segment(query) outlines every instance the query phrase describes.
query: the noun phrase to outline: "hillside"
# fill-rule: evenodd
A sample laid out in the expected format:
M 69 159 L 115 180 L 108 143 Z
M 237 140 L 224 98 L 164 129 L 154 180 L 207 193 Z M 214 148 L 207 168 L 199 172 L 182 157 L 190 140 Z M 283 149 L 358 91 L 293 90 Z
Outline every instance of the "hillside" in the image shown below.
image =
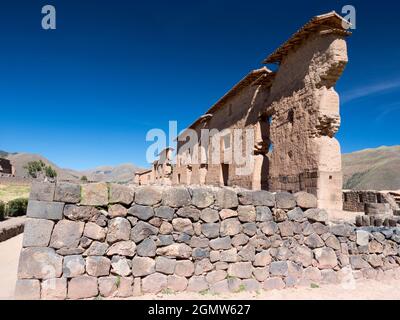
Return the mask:
M 364 190 L 368 189 L 377 190 L 400 190 L 400 146 L 388 147 L 384 146 L 374 149 L 368 149 L 348 154 L 344 154 L 342 158 L 343 162 L 344 184 L 344 189 L 360 189 Z

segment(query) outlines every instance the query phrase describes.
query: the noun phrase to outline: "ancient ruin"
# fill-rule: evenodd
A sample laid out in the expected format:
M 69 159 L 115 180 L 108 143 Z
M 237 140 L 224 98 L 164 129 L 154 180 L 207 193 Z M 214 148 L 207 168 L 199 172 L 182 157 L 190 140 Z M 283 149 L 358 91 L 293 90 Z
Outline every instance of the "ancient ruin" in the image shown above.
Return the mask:
M 172 173 L 172 185 L 193 185 L 236 186 L 253 190 L 285 191 L 292 192 L 304 191 L 314 194 L 318 200 L 318 208 L 342 210 L 342 177 L 340 144 L 334 137 L 340 127 L 339 96 L 334 88 L 348 61 L 345 38 L 350 34 L 347 22 L 334 11 L 313 18 L 272 54 L 264 60 L 264 64 L 274 64 L 278 66 L 276 72 L 264 67 L 250 72 L 202 116 L 187 129 L 194 129 L 200 137 L 202 129 L 217 130 L 222 133 L 225 129 L 250 129 L 255 132 L 252 146 L 254 167 L 250 174 L 236 174 L 240 165 L 230 162 L 228 154 L 241 153 L 246 149 L 244 143 L 235 143 L 231 132 L 221 137 L 221 161 L 217 163 L 211 161 L 209 145 L 204 146 L 199 141 L 188 151 L 185 145 L 187 136 L 185 131 L 178 138 L 176 163 Z M 199 163 L 192 162 L 193 153 L 204 155 Z M 151 184 L 157 182 L 153 172 L 149 180 Z
M 0 158 L 0 177 L 14 177 L 15 175 L 15 169 L 10 160 L 2 158 Z

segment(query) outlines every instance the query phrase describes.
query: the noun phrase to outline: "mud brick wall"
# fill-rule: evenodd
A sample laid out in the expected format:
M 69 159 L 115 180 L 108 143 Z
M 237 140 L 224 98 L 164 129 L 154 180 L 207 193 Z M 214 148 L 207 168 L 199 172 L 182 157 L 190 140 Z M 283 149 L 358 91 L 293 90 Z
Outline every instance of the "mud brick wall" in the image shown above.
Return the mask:
M 400 228 L 359 228 L 346 224 L 329 224 L 326 210 L 316 209 L 317 201 L 313 194 L 270 193 L 266 191 L 237 191 L 226 188 L 198 187 L 165 187 L 145 186 L 132 189 L 124 185 L 102 183 L 79 185 L 68 183 L 34 183 L 31 193 L 16 286 L 16 297 L 20 299 L 77 299 L 103 297 L 128 297 L 151 293 L 184 291 L 219 294 L 230 292 L 282 289 L 295 286 L 308 286 L 312 284 L 339 283 L 365 277 L 369 278 L 400 277 L 399 264 Z

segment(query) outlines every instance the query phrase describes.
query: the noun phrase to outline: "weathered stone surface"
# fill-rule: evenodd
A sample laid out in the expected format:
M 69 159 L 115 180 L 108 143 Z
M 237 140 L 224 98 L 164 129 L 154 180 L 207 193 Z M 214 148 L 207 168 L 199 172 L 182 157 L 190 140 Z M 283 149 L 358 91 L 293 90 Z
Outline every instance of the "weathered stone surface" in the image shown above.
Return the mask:
M 219 214 L 217 210 L 206 208 L 207 209 L 203 209 L 200 214 L 200 219 L 208 223 L 218 222 L 219 220 Z
M 212 271 L 207 274 L 206 277 L 206 281 L 210 284 L 214 284 L 225 279 L 227 276 L 227 272 L 223 270 L 215 270 L 217 271 Z
M 134 277 L 141 277 L 146 276 L 155 272 L 155 260 L 151 258 L 145 257 L 134 257 L 132 261 L 132 273 Z
M 194 231 L 193 230 L 193 226 L 191 220 L 186 218 L 175 218 L 172 222 L 173 229 L 178 232 L 182 232 L 187 234 L 189 235 L 193 235 Z
M 225 250 L 220 252 L 220 260 L 224 262 L 234 262 L 238 261 L 238 256 L 237 249 L 235 248 L 231 248 L 233 249 Z
M 179 276 L 175 275 L 169 275 L 167 279 L 167 288 L 173 291 L 174 292 L 178 292 L 185 291 L 188 285 L 188 280 L 184 277 Z
M 150 275 L 149 275 L 142 279 L 142 289 L 143 293 L 150 293 L 154 294 L 158 293 L 164 289 L 167 288 L 167 276 L 163 274 L 159 273 L 154 273 Z
M 204 223 L 203 225 L 202 223 L 202 228 L 201 230 L 204 235 L 208 238 L 213 239 L 211 238 L 216 238 L 219 236 L 220 232 L 220 223 Z M 227 221 L 226 219 L 225 221 Z
M 29 218 L 25 220 L 24 230 L 23 247 L 48 247 L 50 240 L 52 231 L 54 226 L 54 222 L 49 220 L 39 219 L 31 219 Z
M 253 264 L 256 267 L 264 267 L 270 264 L 272 259 L 268 251 L 262 251 L 264 252 L 257 253 Z
M 173 227 L 171 223 L 164 221 L 163 221 L 159 229 L 159 233 L 162 235 L 167 235 L 172 233 L 173 231 Z
M 261 231 L 266 235 L 269 236 L 273 235 L 277 233 L 279 229 L 277 223 L 276 223 L 272 221 L 270 221 L 260 224 Z
M 53 183 L 45 182 L 41 182 L 33 181 L 31 187 L 30 195 L 29 199 L 31 200 L 44 201 L 52 202 L 54 199 L 55 188 L 55 184 Z
M 149 206 L 137 205 L 133 205 L 128 211 L 129 214 L 134 216 L 141 220 L 147 221 L 148 220 L 154 216 L 154 212 L 153 208 Z
M 162 195 L 163 201 L 163 205 L 169 206 L 174 208 L 188 206 L 191 202 L 191 198 L 187 188 L 183 187 L 171 187 L 165 190 L 164 190 Z
M 54 250 L 50 248 L 38 247 L 28 248 L 22 249 L 19 261 L 18 271 L 18 275 L 20 279 L 32 279 L 30 278 L 43 279 L 56 278 L 61 276 L 62 270 L 62 266 L 63 258 L 57 254 L 56 254 Z
M 99 216 L 100 212 L 97 208 L 89 206 L 66 205 L 65 205 L 64 212 L 64 216 L 65 216 L 69 219 L 75 221 L 90 221 L 95 217 Z
M 57 223 L 54 228 L 50 242 L 50 246 L 54 248 L 59 249 L 64 247 L 71 248 L 79 246 L 80 239 L 83 233 L 84 227 L 84 222 L 75 222 L 66 220 L 62 220 Z
M 83 205 L 96 206 L 104 206 L 108 205 L 108 188 L 106 183 L 101 182 L 99 183 L 95 183 L 85 184 L 81 185 L 81 204 Z
M 375 240 L 373 240 L 369 242 L 368 247 L 370 253 L 382 253 L 384 249 L 382 244 Z
M 79 299 L 92 298 L 97 296 L 99 292 L 98 287 L 97 279 L 98 278 L 84 275 L 71 279 L 68 284 L 68 293 L 67 295 L 69 299 Z
M 275 194 L 276 207 L 280 209 L 293 209 L 296 205 L 296 200 L 294 196 L 290 193 L 286 192 L 279 192 Z
M 144 187 L 140 187 L 135 190 L 135 203 L 140 205 L 151 206 L 156 204 L 160 202 L 162 197 L 162 194 L 161 189 L 149 186 L 142 186 Z
M 252 222 L 250 222 L 242 224 L 242 232 L 247 235 L 250 236 L 254 236 L 257 232 L 257 227 L 256 223 Z
M 44 300 L 62 300 L 66 299 L 67 295 L 67 279 L 65 278 L 56 278 L 52 279 L 44 280 L 41 284 L 41 298 Z
M 193 221 L 198 221 L 200 217 L 200 210 L 196 208 L 188 207 L 183 207 L 179 209 L 178 208 L 177 215 L 180 217 L 185 218 L 189 218 Z
M 317 198 L 312 194 L 304 192 L 299 192 L 294 195 L 298 206 L 304 209 L 309 209 L 318 207 L 317 206 Z
M 211 262 L 216 262 L 220 260 L 220 252 L 218 251 L 210 251 L 210 257 L 209 257 Z
M 65 256 L 63 262 L 63 276 L 69 278 L 76 277 L 81 275 L 85 273 L 85 261 L 82 256 L 78 255 L 73 255 L 71 256 Z
M 212 249 L 217 250 L 221 250 L 230 249 L 231 247 L 232 242 L 230 237 L 228 235 L 227 237 L 219 238 L 214 239 L 209 242 L 209 245 Z
M 246 244 L 249 242 L 249 237 L 247 235 L 243 234 L 236 234 L 232 239 L 232 245 L 236 247 L 245 245 Z
M 275 196 L 274 194 L 267 191 L 244 191 L 239 193 L 239 200 L 242 205 L 250 205 L 250 204 L 258 206 L 265 206 L 274 207 L 275 205 Z
M 145 238 L 141 243 L 137 245 L 136 250 L 136 252 L 138 256 L 149 257 L 153 257 L 156 255 L 156 251 L 157 247 L 155 242 L 150 238 Z
M 66 182 L 57 182 L 55 190 L 54 199 L 54 201 L 58 202 L 73 203 L 79 203 L 81 198 L 81 188 L 79 184 L 70 183 Z
M 117 293 L 117 296 L 123 298 L 134 296 L 133 291 L 133 278 L 129 277 L 121 277 L 120 280 L 120 282 Z
M 189 279 L 188 285 L 186 290 L 190 292 L 202 292 L 209 289 L 209 287 L 207 281 L 206 281 L 204 276 L 194 276 Z
M 263 289 L 268 291 L 269 290 L 281 290 L 285 288 L 285 284 L 283 280 L 281 278 L 277 277 L 271 277 L 273 278 L 266 279 L 263 284 Z
M 176 259 L 174 259 L 163 257 L 157 257 L 155 260 L 155 270 L 158 272 L 164 273 L 165 274 L 170 275 L 174 274 L 176 262 Z
M 192 252 L 192 248 L 189 246 L 183 243 L 175 243 L 166 247 L 158 248 L 156 252 L 158 254 L 157 255 L 174 257 L 179 258 L 186 259 L 191 257 Z
M 287 220 L 287 214 L 285 210 L 277 208 L 273 208 L 273 220 L 276 222 L 282 222 L 286 220 Z
M 248 244 L 242 248 L 239 252 L 238 254 L 241 259 L 241 261 L 254 261 L 255 259 L 255 247 L 250 244 Z
M 110 183 L 112 184 L 109 184 L 109 202 L 113 204 L 116 203 L 120 203 L 126 205 L 131 205 L 134 199 L 134 190 L 126 186 L 114 183 Z
M 255 207 L 250 205 L 248 206 L 239 206 L 238 209 L 238 217 L 241 222 L 255 222 L 256 220 L 256 214 Z
M 294 253 L 294 262 L 295 262 L 302 265 L 303 267 L 307 267 L 311 265 L 313 260 L 313 252 L 308 247 L 304 246 L 297 246 Z
M 169 221 L 173 221 L 172 220 L 174 216 L 174 209 L 170 207 L 166 206 L 161 206 L 159 207 L 154 209 L 156 218 L 157 217 L 159 217 Z
M 354 255 L 350 256 L 350 262 L 353 269 L 358 270 L 362 269 L 369 268 L 369 266 L 368 262 L 364 260 L 362 256 L 358 255 Z
M 210 249 L 208 248 L 194 248 L 192 252 L 192 255 L 193 259 L 197 260 L 201 259 L 208 258 L 210 253 Z
M 383 261 L 381 257 L 375 254 L 370 254 L 372 255 L 368 255 L 367 260 L 370 265 L 374 268 L 382 267 L 383 265 Z
M 136 249 L 136 244 L 132 241 L 122 241 L 115 243 L 107 250 L 107 254 L 108 256 L 117 255 L 123 256 L 132 257 L 135 255 Z
M 195 268 L 195 267 L 192 261 L 186 260 L 176 261 L 175 272 L 176 276 L 189 277 L 193 275 Z
M 128 213 L 128 211 L 125 207 L 120 204 L 111 204 L 108 209 L 108 213 L 110 218 L 121 217 L 126 217 Z
M 317 222 L 326 223 L 328 220 L 328 213 L 323 209 L 308 209 L 304 214 L 307 219 L 313 222 Z
M 159 229 L 145 222 L 141 221 L 139 221 L 132 229 L 130 235 L 131 240 L 132 240 L 136 243 L 137 243 L 148 237 L 152 235 L 157 235 Z
M 104 241 L 106 237 L 106 230 L 95 223 L 91 222 L 89 222 L 85 224 L 84 232 L 84 236 L 91 239 L 100 241 Z
M 213 191 L 207 188 L 195 188 L 191 191 L 193 192 L 192 197 L 192 204 L 197 207 L 200 208 L 204 208 L 208 207 L 213 204 L 215 199 Z M 208 222 L 215 222 L 213 221 L 205 221 Z
M 322 276 L 321 272 L 318 268 L 310 266 L 305 269 L 303 275 L 304 279 L 312 281 L 318 282 L 322 280 Z
M 204 259 L 196 261 L 195 262 L 195 275 L 200 275 L 211 270 L 213 270 L 214 266 L 213 265 L 210 261 L 209 259 Z
M 18 279 L 16 282 L 15 293 L 14 295 L 16 300 L 39 300 L 41 296 L 41 286 L 39 280 Z
M 51 220 L 62 220 L 63 216 L 64 203 L 56 202 L 49 202 L 41 201 L 31 200 L 28 202 L 27 213 L 27 218 L 35 218 Z
M 66 247 L 56 250 L 56 253 L 62 256 L 76 255 L 80 255 L 84 253 L 84 249 L 82 248 L 65 248 Z
M 312 224 L 312 226 L 314 230 L 317 234 L 321 236 L 328 233 L 329 229 L 327 226 L 319 222 L 316 222 Z
M 337 224 L 330 227 L 330 232 L 336 236 L 347 237 L 349 236 L 353 228 L 348 225 L 344 224 Z
M 339 240 L 334 235 L 330 235 L 325 241 L 326 246 L 327 246 L 335 250 L 339 250 L 341 248 Z
M 269 207 L 265 206 L 257 206 L 256 209 L 256 220 L 257 222 L 261 222 L 272 221 L 273 219 L 272 213 Z
M 232 277 L 235 277 L 243 279 L 250 278 L 252 277 L 253 268 L 251 262 L 236 262 L 238 263 L 233 263 L 229 265 L 228 270 L 228 275 Z
M 237 217 L 238 215 L 237 211 L 229 209 L 222 209 L 219 213 L 221 220 L 223 220 L 234 217 Z
M 118 282 L 117 277 L 113 276 L 109 276 L 107 277 L 103 277 L 98 279 L 98 283 L 100 295 L 104 297 L 111 297 L 116 295 L 118 288 L 117 283 L 118 285 Z
M 337 284 L 338 282 L 338 277 L 337 273 L 333 270 L 327 269 L 329 270 L 322 270 L 321 273 L 322 278 L 321 282 L 324 284 Z
M 241 230 L 241 225 L 240 221 L 236 218 L 230 218 L 221 222 L 220 229 L 220 234 L 222 237 L 227 236 L 233 236 L 238 234 Z
M 101 256 L 105 255 L 109 247 L 110 246 L 106 243 L 95 241 L 93 242 L 92 242 L 89 248 L 84 252 L 84 256 Z
M 105 276 L 109 275 L 110 272 L 111 262 L 108 258 L 99 256 L 90 256 L 86 258 L 86 272 L 91 276 L 99 277 L 101 276 Z
M 290 237 L 294 235 L 294 228 L 293 223 L 289 221 L 285 221 L 278 224 L 278 226 L 280 233 L 282 237 Z
M 126 219 L 121 217 L 117 217 L 109 221 L 108 230 L 106 240 L 109 244 L 112 244 L 119 241 L 125 241 L 129 240 L 131 233 L 131 227 L 130 222 Z M 136 228 L 140 223 L 140 221 L 132 230 Z
M 173 236 L 171 235 L 159 235 L 157 245 L 160 246 L 167 246 L 173 244 L 174 240 Z
M 318 262 L 318 265 L 319 269 L 331 269 L 337 266 L 338 263 L 336 255 L 334 250 L 330 248 L 319 248 L 314 250 L 315 257 Z
M 323 247 L 324 245 L 324 243 L 320 236 L 315 233 L 313 233 L 307 237 L 306 238 L 304 242 L 307 246 L 313 249 Z
M 124 257 L 117 256 L 113 256 L 111 260 L 111 272 L 114 274 L 125 277 L 130 275 L 131 273 L 131 261 Z
M 223 189 L 218 190 L 216 197 L 216 204 L 219 208 L 224 209 L 229 209 L 236 208 L 238 205 L 238 198 L 236 192 L 232 190 L 225 188 L 221 188 Z
M 190 242 L 190 246 L 193 248 L 206 248 L 209 246 L 209 242 L 210 242 L 208 238 L 202 237 L 192 236 Z
M 362 246 L 367 246 L 369 243 L 369 236 L 370 236 L 369 232 L 362 230 L 357 230 L 356 233 L 356 241 L 357 245 Z
M 299 207 L 297 207 L 291 210 L 287 213 L 287 218 L 292 221 L 298 222 L 302 222 L 304 219 L 305 218 L 304 213 Z

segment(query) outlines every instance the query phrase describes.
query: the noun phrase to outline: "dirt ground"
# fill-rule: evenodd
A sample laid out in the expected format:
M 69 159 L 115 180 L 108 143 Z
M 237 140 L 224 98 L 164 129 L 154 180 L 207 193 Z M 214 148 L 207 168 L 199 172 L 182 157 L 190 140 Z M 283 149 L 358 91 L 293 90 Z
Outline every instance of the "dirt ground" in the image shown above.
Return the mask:
M 217 295 L 207 294 L 203 295 L 195 293 L 163 294 L 155 295 L 148 295 L 132 298 L 137 300 L 150 299 L 179 300 L 194 299 L 192 300 L 211 299 L 225 299 L 252 300 L 256 299 L 265 300 L 311 300 L 328 299 L 341 300 L 345 299 L 356 300 L 364 299 L 373 300 L 400 300 L 400 280 L 386 281 L 380 281 L 367 280 L 355 283 L 351 286 L 347 285 L 324 285 L 317 288 L 301 288 L 287 289 L 280 291 L 261 291 L 258 293 L 243 293 Z M 14 287 L 15 285 L 19 254 L 22 244 L 22 235 L 21 235 L 0 243 L 0 299 L 13 299 Z

